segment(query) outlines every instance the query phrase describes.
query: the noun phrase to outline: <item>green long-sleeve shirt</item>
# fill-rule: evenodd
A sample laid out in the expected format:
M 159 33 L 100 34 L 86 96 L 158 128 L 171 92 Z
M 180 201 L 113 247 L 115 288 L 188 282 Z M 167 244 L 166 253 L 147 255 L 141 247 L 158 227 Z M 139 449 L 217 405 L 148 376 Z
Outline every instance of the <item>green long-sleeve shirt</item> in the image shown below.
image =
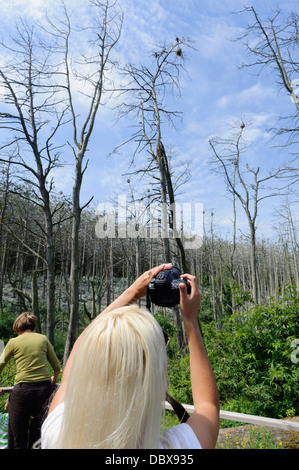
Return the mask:
M 52 346 L 47 337 L 41 334 L 32 332 L 30 333 L 24 333 L 16 337 L 9 340 L 0 358 L 0 374 L 12 356 L 14 357 L 16 364 L 16 369 L 15 384 L 22 382 L 40 382 L 50 379 L 50 371 L 48 365 L 48 361 L 55 371 L 60 370 L 60 364 Z

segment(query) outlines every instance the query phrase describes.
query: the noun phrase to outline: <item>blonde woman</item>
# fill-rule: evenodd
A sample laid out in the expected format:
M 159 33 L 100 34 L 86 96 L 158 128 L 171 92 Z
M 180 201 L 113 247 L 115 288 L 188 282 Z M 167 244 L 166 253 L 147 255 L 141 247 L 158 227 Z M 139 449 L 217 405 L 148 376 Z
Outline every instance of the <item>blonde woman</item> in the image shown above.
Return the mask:
M 161 435 L 160 428 L 167 385 L 167 371 L 165 341 L 162 330 L 150 312 L 133 304 L 145 295 L 149 283 L 161 270 L 170 269 L 172 265 L 166 264 L 154 268 L 146 272 L 141 276 L 92 322 L 78 338 L 67 362 L 63 375 L 61 384 L 51 404 L 48 416 L 42 426 L 41 448 L 103 448 L 107 449 L 164 448 L 213 448 L 216 443 L 219 427 L 219 406 L 216 384 L 200 333 L 197 318 L 199 305 L 202 297 L 197 285 L 195 277 L 188 274 L 183 275 L 191 284 L 191 293 L 187 294 L 185 283 L 180 285 L 181 301 L 180 305 L 190 350 L 190 361 L 191 379 L 195 410 L 186 423 L 175 426 Z
M 14 387 L 10 395 L 9 408 L 8 449 L 24 449 L 31 448 L 36 441 L 40 438 L 40 433 L 42 421 L 45 415 L 49 399 L 53 391 L 53 387 L 60 372 L 60 364 L 52 346 L 46 336 L 34 332 L 37 320 L 35 316 L 28 312 L 24 312 L 17 317 L 12 327 L 17 336 L 9 340 L 0 358 L 0 374 L 12 356 L 16 363 L 16 373 Z M 54 371 L 54 375 L 50 378 L 50 370 L 47 363 L 51 365 Z M 0 387 L 0 397 L 2 392 Z

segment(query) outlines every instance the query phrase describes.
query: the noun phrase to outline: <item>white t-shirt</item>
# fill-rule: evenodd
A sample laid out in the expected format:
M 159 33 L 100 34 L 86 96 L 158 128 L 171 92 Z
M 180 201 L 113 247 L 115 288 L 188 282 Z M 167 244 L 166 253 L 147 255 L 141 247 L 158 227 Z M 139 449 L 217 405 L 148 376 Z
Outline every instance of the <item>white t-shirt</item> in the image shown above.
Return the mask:
M 163 434 L 160 444 L 161 449 L 173 448 L 178 449 L 200 449 L 202 448 L 192 428 L 186 423 L 182 423 L 171 428 Z M 57 438 L 62 422 L 64 410 L 64 403 L 61 403 L 48 415 L 42 426 L 41 433 L 41 449 L 47 449 L 52 448 L 54 440 Z

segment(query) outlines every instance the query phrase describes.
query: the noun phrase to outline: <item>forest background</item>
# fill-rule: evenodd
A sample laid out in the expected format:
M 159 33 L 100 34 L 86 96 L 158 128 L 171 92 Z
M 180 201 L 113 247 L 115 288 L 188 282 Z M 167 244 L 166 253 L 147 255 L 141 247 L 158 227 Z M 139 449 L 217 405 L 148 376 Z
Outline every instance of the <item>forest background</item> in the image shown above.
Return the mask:
M 16 315 L 29 309 L 39 318 L 38 329 L 49 337 L 61 362 L 65 363 L 77 334 L 141 273 L 152 266 L 168 261 L 197 276 L 203 295 L 198 317 L 216 378 L 223 409 L 279 418 L 298 414 L 298 322 L 299 290 L 297 153 L 298 123 L 298 16 L 296 11 L 269 11 L 261 18 L 256 8 L 250 6 L 237 14 L 246 16 L 247 27 L 238 28 L 238 35 L 230 39 L 242 46 L 244 53 L 239 71 L 266 77 L 288 99 L 285 114 L 279 106 L 276 124 L 266 131 L 267 138 L 257 139 L 256 127 L 242 116 L 226 123 L 229 129 L 207 139 L 205 153 L 208 157 L 203 167 L 216 177 L 204 185 L 199 179 L 200 166 L 196 160 L 186 158 L 176 139 L 185 116 L 181 111 L 190 57 L 194 59 L 198 45 L 183 34 L 169 38 L 165 33 L 162 41 L 144 50 L 140 61 L 123 62 L 119 49 L 126 25 L 125 2 L 91 0 L 84 2 L 84 12 L 60 3 L 56 13 L 40 18 L 18 19 L 10 37 L 2 30 L 0 74 L 1 87 L 0 124 L 0 337 L 3 346 L 13 334 L 11 327 Z M 188 349 L 178 308 L 164 309 L 152 306 L 153 313 L 172 338 L 168 348 L 170 394 L 184 403 L 192 404 Z M 181 213 L 184 202 L 192 208 L 200 193 L 193 192 L 192 202 L 189 193 L 194 177 L 202 192 L 215 193 L 230 206 L 223 235 L 213 209 L 204 209 L 190 225 L 200 227 L 196 244 L 189 249 L 190 233 Z M 117 181 L 118 190 L 111 195 L 94 191 L 83 203 L 82 198 L 90 160 L 99 159 L 98 189 L 107 171 L 107 153 L 112 175 Z M 107 152 L 101 131 L 104 109 L 126 133 L 115 140 L 115 130 Z M 125 238 L 120 236 L 119 195 L 126 196 Z M 0 385 L 13 384 L 14 367 L 11 363 L 3 372 Z M 263 228 L 263 221 L 269 221 L 269 210 L 263 206 L 265 199 L 269 205 L 275 199 L 271 232 Z M 72 171 L 70 193 L 59 189 L 58 179 L 67 178 Z M 154 218 L 159 237 L 146 236 Z M 113 158 L 121 162 L 117 173 L 114 165 Z M 188 87 L 200 87 L 190 80 Z

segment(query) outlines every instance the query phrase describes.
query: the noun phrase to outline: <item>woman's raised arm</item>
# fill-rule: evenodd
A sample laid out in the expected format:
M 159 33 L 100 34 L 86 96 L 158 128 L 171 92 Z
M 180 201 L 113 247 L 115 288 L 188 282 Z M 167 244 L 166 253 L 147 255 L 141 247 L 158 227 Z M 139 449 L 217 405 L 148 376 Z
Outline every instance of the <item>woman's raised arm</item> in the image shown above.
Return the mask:
M 190 369 L 192 390 L 194 407 L 194 411 L 187 422 L 192 428 L 203 448 L 215 448 L 219 430 L 219 401 L 216 383 L 206 350 L 201 335 L 198 320 L 198 310 L 202 296 L 197 285 L 196 278 L 188 274 L 180 276 L 188 279 L 191 286 L 191 293 L 187 295 L 187 289 L 185 284 L 180 284 L 180 307 L 183 319 L 189 347 L 190 359 Z

